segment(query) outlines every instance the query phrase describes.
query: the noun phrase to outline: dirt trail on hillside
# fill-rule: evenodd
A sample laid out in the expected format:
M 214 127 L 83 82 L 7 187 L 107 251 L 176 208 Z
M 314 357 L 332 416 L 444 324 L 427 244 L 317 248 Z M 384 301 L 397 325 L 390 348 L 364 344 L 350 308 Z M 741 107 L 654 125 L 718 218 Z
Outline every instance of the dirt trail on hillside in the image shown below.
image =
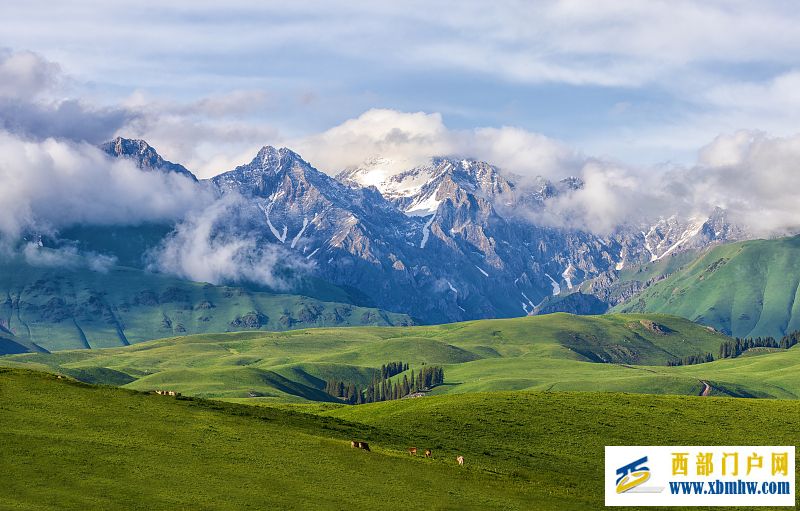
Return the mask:
M 699 395 L 705 397 L 709 396 L 712 390 L 712 387 L 705 381 L 701 380 L 700 382 L 704 385 L 703 389 Z

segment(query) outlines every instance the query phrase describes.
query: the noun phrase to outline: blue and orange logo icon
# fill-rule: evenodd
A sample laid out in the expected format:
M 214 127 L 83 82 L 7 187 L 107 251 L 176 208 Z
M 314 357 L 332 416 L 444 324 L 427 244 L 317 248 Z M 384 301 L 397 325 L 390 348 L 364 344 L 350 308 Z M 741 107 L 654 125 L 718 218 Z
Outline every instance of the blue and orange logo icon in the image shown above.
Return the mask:
M 648 467 L 644 466 L 648 461 L 648 457 L 646 456 L 635 461 L 616 470 L 617 479 L 616 480 L 616 493 L 624 493 L 642 484 L 650 479 L 650 471 Z

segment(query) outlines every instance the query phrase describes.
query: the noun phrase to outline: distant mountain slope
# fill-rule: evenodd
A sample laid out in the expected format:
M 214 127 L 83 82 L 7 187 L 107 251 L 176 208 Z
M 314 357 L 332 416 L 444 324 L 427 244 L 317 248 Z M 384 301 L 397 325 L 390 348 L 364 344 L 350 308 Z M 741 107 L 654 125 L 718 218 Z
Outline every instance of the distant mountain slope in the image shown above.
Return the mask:
M 328 302 L 302 296 L 254 291 L 239 287 L 217 286 L 186 281 L 131 268 L 115 267 L 104 273 L 81 268 L 43 268 L 31 266 L 20 261 L 2 261 L 0 265 L 0 337 L 12 332 L 11 341 L 33 348 L 32 343 L 51 351 L 75 348 L 96 348 L 125 345 L 172 335 L 240 330 L 282 330 L 313 326 L 381 325 L 410 324 L 408 316 L 342 303 Z
M 792 237 L 772 240 L 754 240 L 716 247 L 689 264 L 614 309 L 621 312 L 657 312 L 679 315 L 737 337 L 779 336 L 800 328 L 800 237 Z
M 562 289 L 560 294 L 548 297 L 538 305 L 534 312 L 536 314 L 547 314 L 557 312 L 566 312 L 574 314 L 603 314 L 615 306 L 634 297 L 650 286 L 664 279 L 676 271 L 693 262 L 703 251 L 688 249 L 670 254 L 664 257 L 641 263 L 631 264 L 620 270 L 609 270 L 597 276 L 582 282 L 571 290 Z
M 92 381 L 120 382 L 133 389 L 167 388 L 205 397 L 247 398 L 251 396 L 285 399 L 289 393 L 297 398 L 320 400 L 313 392 L 324 389 L 326 379 L 339 378 L 367 386 L 382 363 L 401 360 L 418 369 L 424 364 L 444 364 L 446 374 L 464 375 L 450 380 L 454 391 L 544 389 L 554 385 L 570 390 L 617 390 L 695 394 L 702 386 L 697 378 L 674 379 L 668 374 L 652 379 L 653 372 L 631 368 L 630 364 L 658 365 L 666 369 L 666 362 L 688 355 L 715 352 L 728 337 L 681 318 L 662 315 L 624 315 L 582 316 L 557 314 L 499 320 L 483 320 L 445 325 L 398 328 L 328 328 L 281 332 L 252 332 L 198 335 L 164 339 L 116 349 L 18 355 L 0 358 L 0 365 L 18 365 L 49 369 Z
M 48 352 L 44 349 L 32 342 L 20 339 L 15 336 L 1 325 L 0 326 L 0 356 L 4 355 L 31 352 Z

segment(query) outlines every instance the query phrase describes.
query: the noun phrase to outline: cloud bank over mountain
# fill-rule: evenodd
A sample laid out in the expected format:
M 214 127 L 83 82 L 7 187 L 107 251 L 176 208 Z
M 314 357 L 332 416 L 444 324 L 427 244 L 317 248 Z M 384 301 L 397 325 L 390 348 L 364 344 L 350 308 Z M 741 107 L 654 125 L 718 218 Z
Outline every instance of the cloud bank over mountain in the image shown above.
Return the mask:
M 722 135 L 698 150 L 695 164 L 643 166 L 585 154 L 563 142 L 516 126 L 451 128 L 441 113 L 374 108 L 316 134 L 290 135 L 248 116 L 255 110 L 269 108 L 273 98 L 262 90 L 236 89 L 185 102 L 137 93 L 118 103 L 100 104 L 83 97 L 69 97 L 74 79 L 65 72 L 63 66 L 33 52 L 2 50 L 0 54 L 0 183 L 0 239 L 13 244 L 25 233 L 53 234 L 70 225 L 134 225 L 144 222 L 168 222 L 178 226 L 174 234 L 155 256 L 154 267 L 190 278 L 211 281 L 235 280 L 247 275 L 272 287 L 281 285 L 273 269 L 280 255 L 258 245 L 247 231 L 237 238 L 220 238 L 218 227 L 237 205 L 219 200 L 213 191 L 174 174 L 140 172 L 130 161 L 108 159 L 94 145 L 119 134 L 144 137 L 175 162 L 204 165 L 206 177 L 250 160 L 258 147 L 266 143 L 289 146 L 322 171 L 333 174 L 377 157 L 384 158 L 383 173 L 399 173 L 437 156 L 480 159 L 497 166 L 523 188 L 541 176 L 551 180 L 579 176 L 584 186 L 548 200 L 544 209 L 520 212 L 539 224 L 609 234 L 622 225 L 629 226 L 679 212 L 685 215 L 708 215 L 716 206 L 728 209 L 732 219 L 756 235 L 767 236 L 796 232 L 800 227 L 800 206 L 794 194 L 800 179 L 795 169 L 800 165 L 800 135 L 778 137 L 760 131 L 744 130 Z M 709 90 L 715 102 L 740 101 L 753 91 L 744 86 Z M 791 76 L 773 82 L 759 94 L 776 91 L 790 98 Z M 66 252 L 62 260 L 75 260 Z
M 257 234 L 241 227 L 247 225 L 247 219 L 242 217 L 243 212 L 248 210 L 247 204 L 239 194 L 228 194 L 217 200 L 203 210 L 190 213 L 178 223 L 174 231 L 156 248 L 149 255 L 151 269 L 175 275 L 189 280 L 219 284 L 233 282 L 254 282 L 279 290 L 286 289 L 293 277 L 312 268 L 313 264 L 284 249 L 280 245 L 259 243 Z
M 559 177 L 578 169 L 581 159 L 577 153 L 562 143 L 539 134 L 512 127 L 453 130 L 446 126 L 440 113 L 418 112 L 410 113 L 387 109 L 372 109 L 353 119 L 348 120 L 322 133 L 286 142 L 321 170 L 334 174 L 346 168 L 358 166 L 370 158 L 379 157 L 391 160 L 386 169 L 390 172 L 399 172 L 424 163 L 433 156 L 456 156 L 487 161 L 516 174 L 527 176 Z
M 86 143 L 48 138 L 40 141 L 25 140 L 14 134 L 0 130 L 0 205 L 0 236 L 14 240 L 27 230 L 34 230 L 41 233 L 53 233 L 59 229 L 73 224 L 114 225 L 134 225 L 141 222 L 174 221 L 184 217 L 187 212 L 203 208 L 213 201 L 213 194 L 184 177 L 173 174 L 151 173 L 142 172 L 129 161 L 112 161 L 97 148 Z
M 64 73 L 60 65 L 30 51 L 14 51 L 0 48 L 0 129 L 4 130 L 29 139 L 39 140 L 51 137 L 96 143 L 102 142 L 111 133 L 129 124 L 138 116 L 123 106 L 98 106 L 79 99 L 70 98 L 64 99 L 61 94 L 70 80 Z
M 543 224 L 591 231 L 607 235 L 616 228 L 680 212 L 687 215 L 707 215 L 717 207 L 729 209 L 733 219 L 756 235 L 769 236 L 795 232 L 800 226 L 800 202 L 795 200 L 800 162 L 800 136 L 775 137 L 762 132 L 745 130 L 720 136 L 698 150 L 697 162 L 692 165 L 641 166 L 582 154 L 562 143 L 539 134 L 512 127 L 453 130 L 446 126 L 441 115 L 421 112 L 409 113 L 377 108 L 319 134 L 289 143 L 320 169 L 333 173 L 341 169 L 358 166 L 377 156 L 389 159 L 379 167 L 385 175 L 401 172 L 440 155 L 479 159 L 492 163 L 524 185 L 539 176 L 554 180 L 576 175 L 584 182 L 583 188 L 548 201 L 546 210 L 529 213 L 532 219 Z

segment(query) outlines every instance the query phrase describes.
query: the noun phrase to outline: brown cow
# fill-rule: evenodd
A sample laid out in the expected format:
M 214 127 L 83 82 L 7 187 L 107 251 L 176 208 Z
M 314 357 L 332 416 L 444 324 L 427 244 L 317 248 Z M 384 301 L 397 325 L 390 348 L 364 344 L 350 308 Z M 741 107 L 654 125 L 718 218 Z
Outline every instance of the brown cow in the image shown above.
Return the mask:
M 425 457 L 428 458 L 432 458 L 432 453 L 431 449 L 426 449 L 425 452 Z
M 459 455 L 456 459 L 459 465 L 463 466 L 464 464 L 464 457 L 461 455 Z
M 416 456 L 417 454 L 417 449 L 416 447 L 412 447 L 408 449 L 409 454 L 413 456 Z
M 356 441 L 351 441 L 351 448 L 357 448 L 358 446 Z
M 358 447 L 366 451 L 370 452 L 370 448 L 367 442 L 358 442 Z

